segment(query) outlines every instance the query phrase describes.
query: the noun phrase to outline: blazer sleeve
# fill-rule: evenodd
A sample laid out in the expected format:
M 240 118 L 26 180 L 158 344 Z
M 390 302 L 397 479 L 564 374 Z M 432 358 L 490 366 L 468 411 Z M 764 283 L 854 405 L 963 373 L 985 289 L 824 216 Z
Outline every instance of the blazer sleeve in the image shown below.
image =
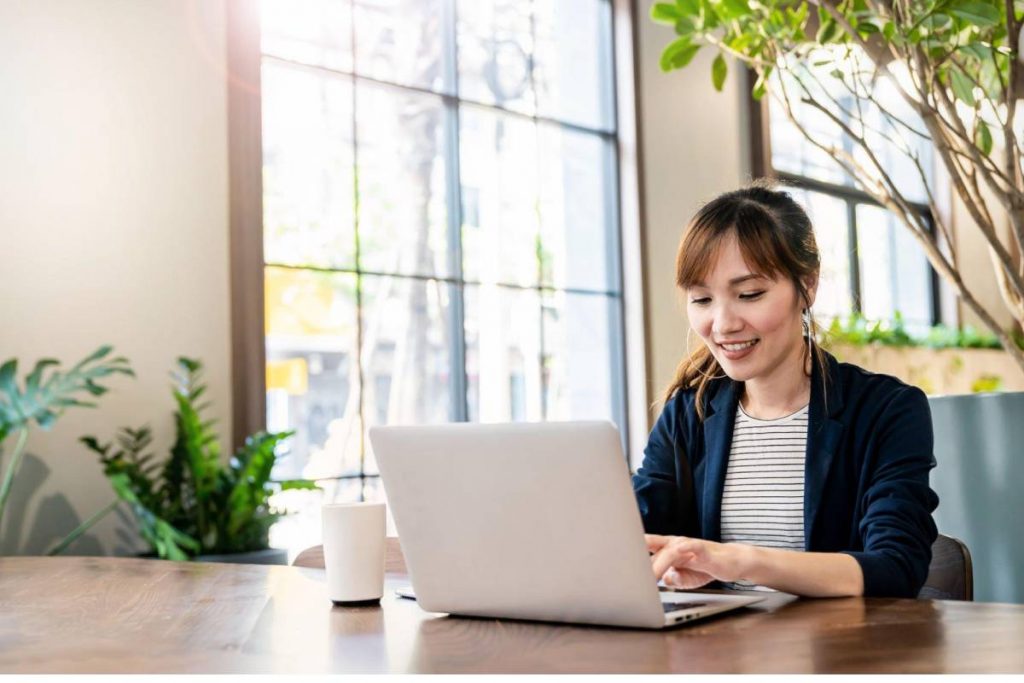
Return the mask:
M 667 402 L 649 437 L 641 466 L 631 480 L 646 533 L 667 535 L 685 535 L 696 536 L 697 521 L 695 517 L 695 503 L 693 499 L 692 474 L 686 454 L 687 445 L 683 435 L 681 411 L 685 410 L 682 398 L 678 395 Z
M 874 430 L 876 437 L 868 442 L 874 446 L 868 456 L 873 462 L 867 487 L 860 502 L 863 512 L 858 525 L 863 550 L 846 552 L 858 561 L 863 571 L 865 596 L 916 597 L 926 580 L 931 559 L 931 547 L 938 535 L 932 514 L 938 504 L 938 497 L 929 485 L 929 472 L 936 464 L 933 451 L 934 440 L 930 410 L 926 395 L 917 387 L 902 386 L 894 396 Z

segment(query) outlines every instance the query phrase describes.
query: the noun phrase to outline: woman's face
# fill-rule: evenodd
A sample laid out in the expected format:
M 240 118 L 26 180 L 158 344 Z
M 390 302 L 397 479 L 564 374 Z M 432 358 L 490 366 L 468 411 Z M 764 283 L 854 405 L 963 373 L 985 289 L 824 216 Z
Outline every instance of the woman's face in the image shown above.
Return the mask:
M 793 363 L 802 370 L 803 360 L 802 310 L 804 306 L 792 282 L 787 278 L 770 279 L 753 271 L 744 261 L 736 237 L 732 234 L 721 246 L 718 256 L 705 281 L 686 290 L 688 316 L 691 327 L 704 341 L 727 375 L 738 382 L 766 378 Z M 813 304 L 816 283 L 807 283 L 810 299 Z

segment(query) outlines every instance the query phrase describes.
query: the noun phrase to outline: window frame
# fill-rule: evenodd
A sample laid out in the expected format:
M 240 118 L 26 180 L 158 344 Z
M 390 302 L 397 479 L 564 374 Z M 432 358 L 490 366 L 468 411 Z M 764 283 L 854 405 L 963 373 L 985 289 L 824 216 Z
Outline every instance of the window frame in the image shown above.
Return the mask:
M 248 434 L 266 428 L 266 373 L 263 229 L 262 134 L 260 11 L 258 0 L 226 0 L 229 199 L 232 389 L 232 444 L 238 448 Z M 610 7 L 611 68 L 614 73 L 611 95 L 612 108 L 615 187 L 617 210 L 611 218 L 619 227 L 609 244 L 620 266 L 614 276 L 619 280 L 620 318 L 613 344 L 622 350 L 613 370 L 624 384 L 612 390 L 622 394 L 624 424 L 619 425 L 627 459 L 643 450 L 650 421 L 647 406 L 647 362 L 640 231 L 640 167 L 636 110 L 634 45 L 635 9 L 631 0 L 606 0 Z M 461 388 L 463 404 L 466 398 L 465 379 L 452 389 Z M 447 100 L 456 96 L 433 93 Z M 457 212 L 461 213 L 461 202 L 456 202 Z M 560 287 L 553 291 L 574 291 Z M 557 122 L 572 129 L 572 124 Z M 354 477 L 374 476 L 362 473 Z
M 857 239 L 856 205 L 863 204 L 884 208 L 878 201 L 856 186 L 848 186 L 822 181 L 810 177 L 775 169 L 772 164 L 769 103 L 767 95 L 759 101 L 750 96 L 758 77 L 754 70 L 746 68 L 746 97 L 749 129 L 750 153 L 749 161 L 752 178 L 770 178 L 780 183 L 834 197 L 843 201 L 846 206 L 849 231 L 848 239 L 850 283 L 850 299 L 853 305 L 852 313 L 861 313 L 861 281 Z M 929 274 L 930 310 L 929 325 L 934 326 L 943 322 L 943 312 L 942 289 L 939 275 L 930 262 L 926 260 Z M 908 200 L 908 204 L 922 215 L 928 226 L 929 232 L 934 235 L 935 223 L 931 209 L 927 204 Z

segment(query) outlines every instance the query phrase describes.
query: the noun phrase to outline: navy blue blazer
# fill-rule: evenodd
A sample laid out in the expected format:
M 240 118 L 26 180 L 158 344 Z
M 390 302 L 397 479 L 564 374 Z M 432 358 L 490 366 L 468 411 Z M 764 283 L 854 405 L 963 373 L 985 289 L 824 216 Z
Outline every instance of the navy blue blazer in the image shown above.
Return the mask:
M 863 571 L 865 596 L 916 597 L 926 579 L 937 530 L 931 515 L 939 501 L 929 484 L 929 472 L 935 465 L 930 408 L 924 392 L 891 376 L 872 373 L 827 355 L 829 380 L 826 391 L 822 387 L 820 366 L 813 367 L 806 457 L 804 510 L 805 550 L 846 553 L 856 558 Z M 665 405 L 646 446 L 642 465 L 632 480 L 646 532 L 719 541 L 721 501 L 741 384 L 727 378 L 712 380 L 704 398 L 706 409 L 703 424 L 694 410 L 696 389 L 679 390 Z

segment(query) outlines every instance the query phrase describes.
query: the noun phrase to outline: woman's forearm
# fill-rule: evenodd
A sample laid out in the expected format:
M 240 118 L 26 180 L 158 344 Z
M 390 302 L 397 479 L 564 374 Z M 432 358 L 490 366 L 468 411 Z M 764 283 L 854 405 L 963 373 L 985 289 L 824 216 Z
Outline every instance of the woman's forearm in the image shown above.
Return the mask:
M 789 593 L 811 597 L 828 597 L 859 596 L 863 594 L 864 586 L 863 574 L 859 564 L 852 556 L 841 553 L 804 552 L 744 545 L 746 556 L 743 578 L 754 583 Z

